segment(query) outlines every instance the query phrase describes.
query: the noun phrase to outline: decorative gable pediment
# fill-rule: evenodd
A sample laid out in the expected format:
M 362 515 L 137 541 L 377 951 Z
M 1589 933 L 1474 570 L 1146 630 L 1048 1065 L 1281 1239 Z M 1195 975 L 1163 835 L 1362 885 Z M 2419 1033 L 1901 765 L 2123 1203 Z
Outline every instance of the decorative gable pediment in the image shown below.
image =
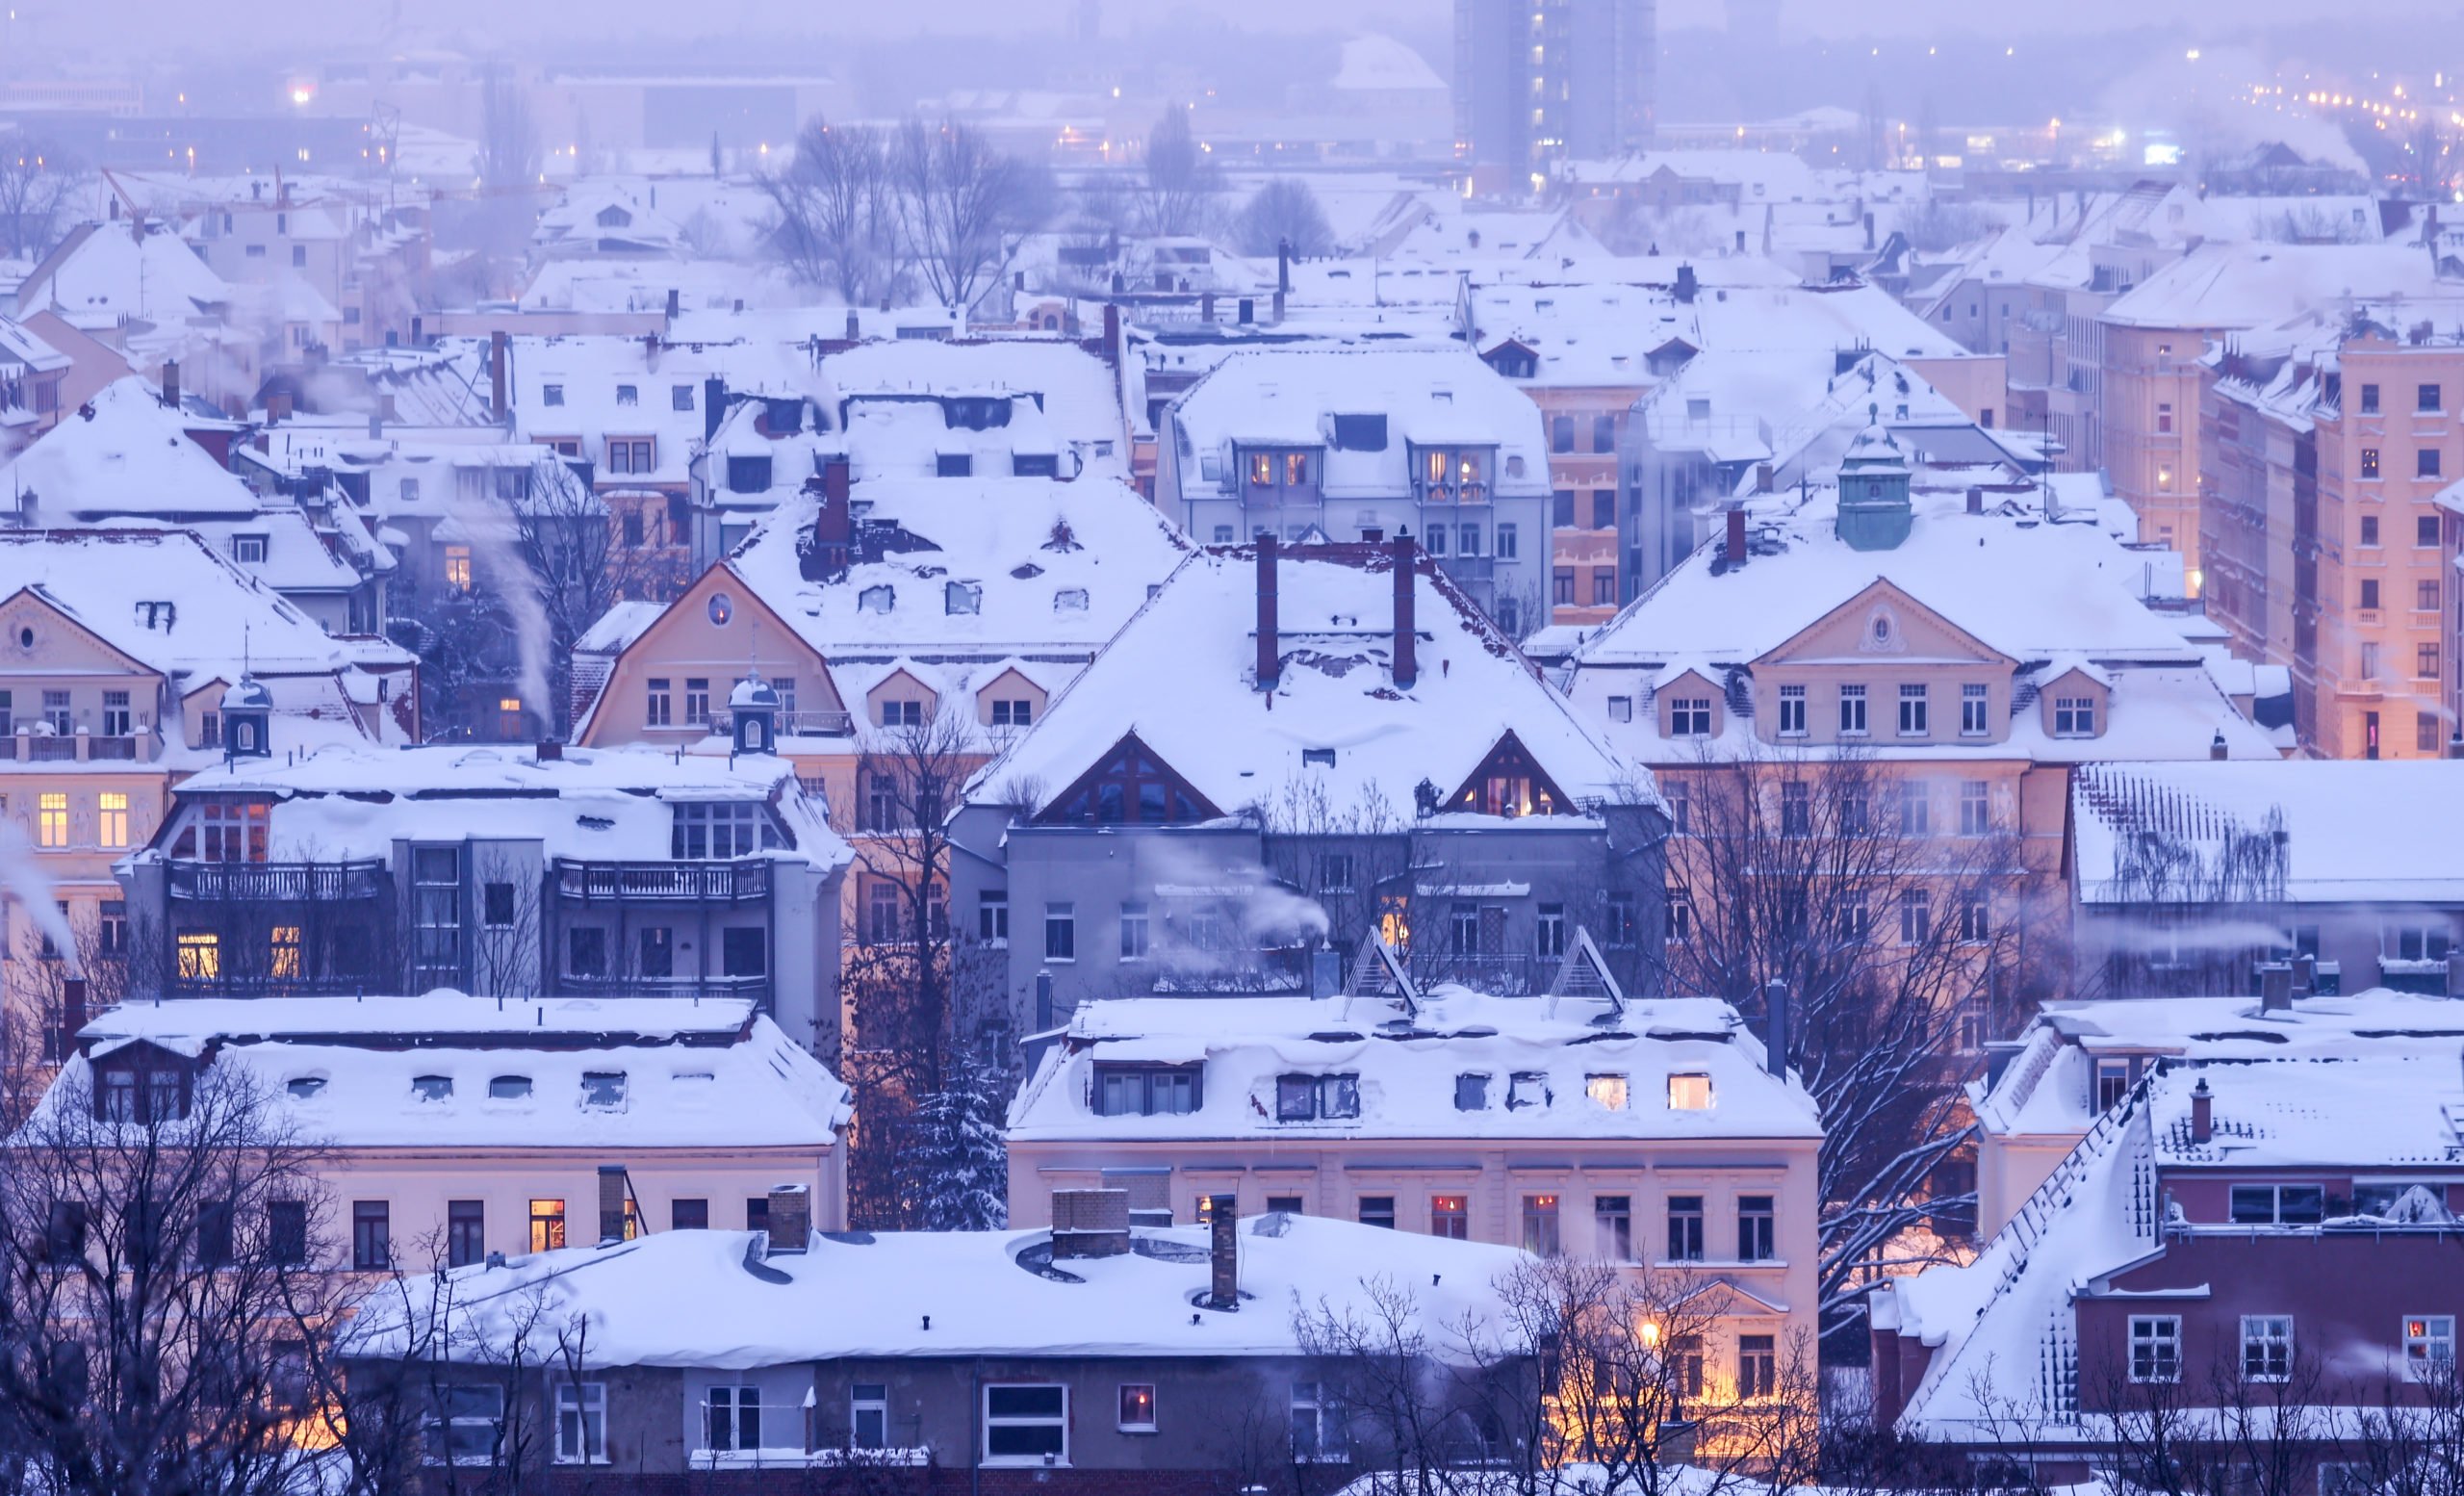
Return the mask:
M 1508 816 L 1575 813 L 1576 808 L 1562 789 L 1544 771 L 1511 730 L 1505 731 L 1481 762 L 1444 803 L 1447 810 L 1459 812 Z
M 2009 670 L 2016 663 L 1886 580 L 1880 579 L 1754 661 L 1757 667 L 1778 665 L 1886 663 L 1898 658 L 1932 663 L 1993 664 Z
M 1065 790 L 1050 799 L 1033 820 L 1041 825 L 1169 825 L 1215 819 L 1222 812 L 1132 732 L 1125 735 Z

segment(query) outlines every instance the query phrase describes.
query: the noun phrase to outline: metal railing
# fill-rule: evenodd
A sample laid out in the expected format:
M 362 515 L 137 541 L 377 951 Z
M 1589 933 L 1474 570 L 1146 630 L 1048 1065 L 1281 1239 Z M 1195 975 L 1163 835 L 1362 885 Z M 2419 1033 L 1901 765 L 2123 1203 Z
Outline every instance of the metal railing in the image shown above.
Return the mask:
M 559 898 L 570 901 L 640 900 L 738 903 L 767 898 L 771 885 L 771 864 L 768 859 L 754 858 L 719 861 L 630 862 L 587 862 L 554 859 L 552 890 Z
M 209 862 L 174 860 L 167 864 L 170 898 L 226 902 L 297 903 L 371 898 L 382 895 L 387 885 L 386 864 L 378 860 L 310 863 Z
M 733 998 L 766 1002 L 772 989 L 767 974 L 735 976 L 722 975 L 646 976 L 636 972 L 597 975 L 562 974 L 554 979 L 559 993 L 572 995 L 709 998 Z

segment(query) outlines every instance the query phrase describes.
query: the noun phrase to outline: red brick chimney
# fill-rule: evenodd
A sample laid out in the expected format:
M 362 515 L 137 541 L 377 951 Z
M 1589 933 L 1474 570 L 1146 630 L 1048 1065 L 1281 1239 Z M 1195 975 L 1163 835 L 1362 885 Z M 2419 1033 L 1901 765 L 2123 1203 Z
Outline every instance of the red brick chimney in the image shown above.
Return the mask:
M 2201 1076 L 2191 1094 L 2191 1138 L 2194 1143 L 2208 1144 L 2213 1138 L 2212 1094 L 2205 1078 Z
M 1416 643 L 1416 569 L 1415 545 L 1409 534 L 1401 534 L 1391 543 L 1393 585 L 1394 636 L 1392 676 L 1398 689 L 1410 689 L 1417 682 Z
M 1278 538 L 1272 531 L 1262 532 L 1256 540 L 1256 654 L 1255 666 L 1256 689 L 1270 692 L 1279 681 L 1280 658 L 1278 605 Z
M 1237 1308 L 1239 1301 L 1238 1237 L 1237 1196 L 1228 1193 L 1211 1196 L 1210 1272 L 1209 1306 L 1218 1309 Z
M 1726 512 L 1726 529 L 1724 558 L 1731 565 L 1740 564 L 1745 560 L 1747 553 L 1746 527 L 1746 515 L 1741 507 L 1731 507 Z

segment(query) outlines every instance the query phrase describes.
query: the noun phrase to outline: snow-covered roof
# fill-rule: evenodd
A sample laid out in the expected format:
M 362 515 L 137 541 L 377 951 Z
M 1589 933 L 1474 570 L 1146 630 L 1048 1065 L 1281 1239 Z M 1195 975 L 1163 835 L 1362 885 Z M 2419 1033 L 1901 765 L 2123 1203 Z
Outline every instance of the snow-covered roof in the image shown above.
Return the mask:
M 1032 787 L 1040 810 L 1131 733 L 1221 812 L 1276 805 L 1286 792 L 1325 793 L 1329 803 L 1349 808 L 1378 804 L 1406 822 L 1417 813 L 1413 789 L 1424 778 L 1451 795 L 1510 732 L 1567 797 L 1651 796 L 1648 776 L 1626 768 L 1485 617 L 1424 555 L 1416 557 L 1413 598 L 1417 680 L 1399 689 L 1393 675 L 1396 614 L 1392 552 L 1383 547 L 1329 546 L 1285 548 L 1277 563 L 1279 680 L 1270 693 L 1255 684 L 1258 565 L 1254 547 L 1209 548 L 1190 556 L 1035 726 L 979 774 L 972 792 L 1004 800 L 1017 787 Z
M 1186 451 L 1212 453 L 1223 461 L 1228 484 L 1233 446 L 1327 447 L 1320 489 L 1328 500 L 1409 493 L 1411 447 L 1496 447 L 1500 458 L 1492 479 L 1500 494 L 1545 495 L 1551 484 L 1541 417 L 1529 400 L 1468 349 L 1457 348 L 1312 347 L 1239 350 L 1223 360 L 1182 395 L 1173 413 Z M 1369 413 L 1385 417 L 1386 439 L 1376 451 L 1333 445 L 1333 417 Z
M 1498 997 L 1448 984 L 1422 992 L 1413 1007 L 1368 997 L 1190 997 L 1112 999 L 1082 1004 L 1012 1105 L 1013 1140 L 1517 1140 L 1671 1141 L 1743 1138 L 1807 1140 L 1820 1137 L 1818 1111 L 1801 1084 L 1767 1072 L 1764 1050 L 1727 1002 L 1705 998 L 1625 1001 L 1542 995 Z M 1198 1107 L 1190 1113 L 1121 1119 L 1093 1114 L 1095 1068 L 1115 1064 L 1203 1065 Z M 1276 1122 L 1277 1076 L 1290 1073 L 1356 1075 L 1358 1116 L 1299 1122 Z M 1713 1104 L 1698 1110 L 1669 1105 L 1672 1075 L 1707 1075 Z M 1487 1077 L 1482 1107 L 1463 1108 L 1456 1080 L 1467 1073 Z
M 49 308 L 84 325 L 87 319 L 140 320 L 158 324 L 182 324 L 232 300 L 235 292 L 176 234 L 164 227 L 115 222 L 82 224 L 72 230 L 18 287 L 18 313 Z
M 1342 46 L 1340 64 L 1330 86 L 1338 90 L 1446 92 L 1447 84 L 1419 53 L 1406 44 L 1386 35 L 1371 34 L 1346 39 Z
M 157 386 L 133 375 L 112 383 L 0 470 L 0 503 L 18 515 L 31 512 L 37 523 L 64 516 L 237 517 L 255 514 L 260 500 L 241 481 L 185 435 L 181 414 L 163 405 Z
M 1204 1357 L 1302 1354 L 1296 1311 L 1365 1312 L 1372 1278 L 1404 1290 L 1434 1354 L 1446 1354 L 1455 1330 L 1470 1323 L 1490 1336 L 1505 1336 L 1494 1283 L 1527 1257 L 1520 1251 L 1318 1218 L 1276 1215 L 1243 1221 L 1238 1236 L 1243 1312 L 1193 1311 L 1210 1279 L 1206 1228 L 1134 1228 L 1131 1253 L 1065 1261 L 1048 1273 L 1021 1260 L 1050 1245 L 1048 1231 L 834 1233 L 815 1236 L 804 1252 L 763 1252 L 763 1234 L 706 1230 L 659 1231 L 627 1243 L 518 1257 L 500 1268 L 456 1270 L 442 1288 L 424 1279 L 409 1287 L 414 1317 L 429 1292 L 451 1293 L 457 1345 L 497 1346 L 588 1316 L 588 1365 L 750 1369 L 853 1357 L 1054 1356 Z M 399 1354 L 397 1310 L 369 1311 L 353 1328 L 353 1348 L 363 1354 Z
M 2145 279 L 2098 315 L 2109 324 L 2150 328 L 2236 329 L 2272 322 L 2303 308 L 2332 305 L 2357 297 L 2428 297 L 2445 290 L 2431 257 L 2414 246 L 2389 244 L 2310 245 L 2259 242 L 2202 245 Z M 2178 350 L 2184 360 L 2196 357 L 2198 348 Z
M 1665 172 L 1678 180 L 1705 181 L 1734 189 L 1751 201 L 1823 200 L 1829 196 L 1821 177 L 1798 156 L 1784 151 L 1734 149 L 1675 149 L 1652 151 L 1604 160 L 1578 160 L 1566 163 L 1561 173 L 1577 188 L 1642 183 Z
M 338 1148 L 830 1148 L 852 1115 L 850 1092 L 832 1072 L 744 1001 L 660 998 L 493 1000 L 444 990 L 422 996 L 216 999 L 124 1004 L 87 1024 L 68 1075 L 131 1044 L 144 1043 L 247 1071 L 303 1136 Z M 586 1091 L 584 1075 L 622 1075 L 615 1100 Z
M 2072 851 L 2077 897 L 2092 905 L 2149 896 L 2128 874 L 2133 838 L 2151 832 L 2170 845 L 2215 857 L 2226 838 L 2269 836 L 2278 816 L 2285 838 L 2285 896 L 2296 903 L 2464 903 L 2464 856 L 2459 856 L 2447 815 L 2464 801 L 2464 761 L 2434 760 L 2348 761 L 2297 760 L 2272 762 L 2112 763 L 2090 766 L 2074 778 L 2071 790 Z
M 2374 988 L 2348 995 L 2301 997 L 2283 1010 L 2270 1011 L 2249 996 L 2131 997 L 2046 1003 L 2018 1038 L 2017 1047 L 1991 1085 L 1969 1088 L 1979 1121 L 1988 1130 L 2002 1134 L 2073 1136 L 2083 1135 L 2097 1115 L 2093 1064 L 2099 1056 L 2157 1056 L 2225 1064 L 2294 1057 L 2332 1058 L 2418 1052 L 2426 1041 L 2464 1039 L 2464 1002 Z
M 1025 396 L 1040 411 L 1057 451 L 1076 454 L 1106 472 L 1126 475 L 1123 414 L 1111 371 L 1075 342 L 1051 339 L 995 339 L 959 343 L 919 339 L 874 339 L 821 358 L 822 397 L 836 426 L 840 408 L 852 398 L 869 395 Z M 860 445 L 854 447 L 860 461 L 865 456 Z
M 766 755 L 677 755 L 646 749 L 567 749 L 549 761 L 520 746 L 434 745 L 392 751 L 327 749 L 291 762 L 258 760 L 207 769 L 181 782 L 181 798 L 242 794 L 270 798 L 270 854 L 276 860 L 390 856 L 392 842 L 400 838 L 538 840 L 546 856 L 593 861 L 668 861 L 671 856 L 672 806 L 685 802 L 766 802 L 776 811 L 789 841 L 763 856 L 799 858 L 824 869 L 847 861 L 848 848 L 826 824 L 819 803 L 805 798 L 789 761 Z

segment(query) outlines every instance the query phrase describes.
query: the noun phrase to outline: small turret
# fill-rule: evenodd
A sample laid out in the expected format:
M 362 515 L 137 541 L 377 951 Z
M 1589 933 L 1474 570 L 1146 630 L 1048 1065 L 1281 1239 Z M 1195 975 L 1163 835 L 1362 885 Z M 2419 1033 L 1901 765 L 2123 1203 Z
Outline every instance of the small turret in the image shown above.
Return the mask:
M 754 670 L 734 685 L 730 697 L 733 748 L 736 754 L 773 754 L 781 701 L 776 690 Z
M 239 682 L 227 687 L 219 701 L 219 713 L 226 762 L 242 758 L 270 758 L 270 727 L 272 703 L 271 693 L 250 674 L 244 673 Z
M 1839 466 L 1836 532 L 1841 540 L 1858 551 L 1891 550 L 1903 543 L 1912 529 L 1912 514 L 1910 490 L 1912 473 L 1904 451 L 1879 422 L 1877 407 L 1869 406 L 1869 424 L 1849 448 Z

